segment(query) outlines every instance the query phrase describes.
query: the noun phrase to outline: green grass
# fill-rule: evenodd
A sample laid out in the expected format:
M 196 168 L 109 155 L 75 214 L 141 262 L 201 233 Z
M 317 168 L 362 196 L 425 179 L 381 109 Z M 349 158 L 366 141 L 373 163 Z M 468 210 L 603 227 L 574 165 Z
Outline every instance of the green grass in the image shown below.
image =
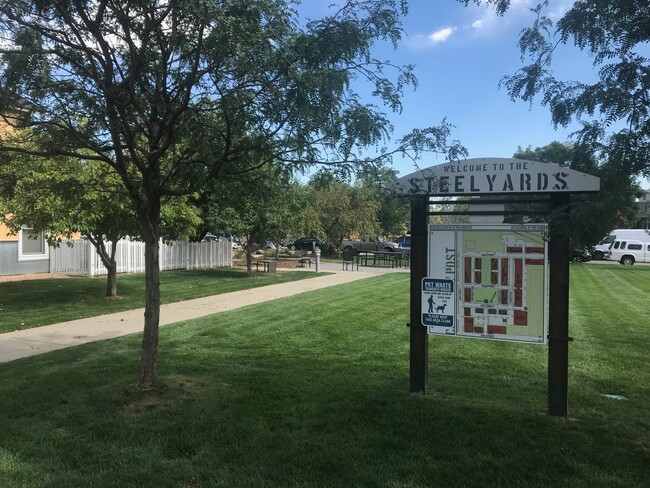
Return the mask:
M 105 297 L 106 277 L 85 278 L 48 279 L 25 281 L 17 281 L 0 283 L 0 333 L 24 329 L 82 318 L 90 317 L 144 307 L 144 274 L 118 275 L 117 286 L 118 298 L 109 298 Z M 287 282 L 314 277 L 315 274 L 295 271 L 274 273 L 257 273 L 249 279 L 245 271 L 233 269 L 210 269 L 212 270 L 170 271 L 161 272 L 161 281 L 160 285 L 161 303 L 171 303 L 189 299 L 248 289 L 271 284 Z
M 546 416 L 546 346 L 439 337 L 430 338 L 429 394 L 408 395 L 408 275 L 390 274 L 165 327 L 160 338 L 160 380 L 151 391 L 134 390 L 139 360 L 139 337 L 133 336 L 95 343 L 0 365 L 0 486 L 49 488 L 158 487 L 198 488 L 211 487 L 366 487 L 389 488 L 461 487 L 646 487 L 650 478 L 650 367 L 650 325 L 645 304 L 650 282 L 650 268 L 597 266 L 571 266 L 571 335 L 576 339 L 570 346 L 569 420 Z M 613 400 L 602 394 L 623 394 L 627 400 Z

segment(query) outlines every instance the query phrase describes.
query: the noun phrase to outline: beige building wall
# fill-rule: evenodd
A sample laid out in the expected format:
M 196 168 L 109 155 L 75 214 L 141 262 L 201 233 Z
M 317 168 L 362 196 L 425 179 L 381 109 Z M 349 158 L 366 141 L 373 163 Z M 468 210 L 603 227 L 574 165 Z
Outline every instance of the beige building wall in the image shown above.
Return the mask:
M 20 237 L 16 234 L 17 235 L 10 235 L 10 231 L 9 230 L 4 224 L 0 223 L 0 241 L 18 241 Z

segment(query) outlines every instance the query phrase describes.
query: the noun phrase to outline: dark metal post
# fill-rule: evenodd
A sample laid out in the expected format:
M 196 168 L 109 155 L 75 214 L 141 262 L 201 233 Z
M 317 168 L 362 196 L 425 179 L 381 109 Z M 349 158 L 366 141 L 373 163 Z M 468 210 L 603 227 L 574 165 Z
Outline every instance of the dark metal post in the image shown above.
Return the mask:
M 568 413 L 568 344 L 570 339 L 568 331 L 569 315 L 569 241 L 568 234 L 570 194 L 558 194 L 551 194 L 551 215 L 549 248 L 550 266 L 548 367 L 548 415 L 566 417 Z
M 411 198 L 411 226 L 410 287 L 410 393 L 426 393 L 426 387 L 428 379 L 428 332 L 426 327 L 421 325 L 421 284 L 427 273 L 427 263 L 428 241 L 427 237 L 428 211 L 428 196 L 419 196 Z

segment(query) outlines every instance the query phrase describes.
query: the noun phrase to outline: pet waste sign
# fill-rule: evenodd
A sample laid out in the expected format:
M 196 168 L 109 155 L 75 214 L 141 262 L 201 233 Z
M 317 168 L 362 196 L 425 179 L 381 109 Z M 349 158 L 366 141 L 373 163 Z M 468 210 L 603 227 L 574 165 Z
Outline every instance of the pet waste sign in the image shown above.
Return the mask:
M 453 280 L 443 279 L 424 278 L 422 281 L 422 324 L 428 326 L 431 333 L 454 333 L 454 284 Z

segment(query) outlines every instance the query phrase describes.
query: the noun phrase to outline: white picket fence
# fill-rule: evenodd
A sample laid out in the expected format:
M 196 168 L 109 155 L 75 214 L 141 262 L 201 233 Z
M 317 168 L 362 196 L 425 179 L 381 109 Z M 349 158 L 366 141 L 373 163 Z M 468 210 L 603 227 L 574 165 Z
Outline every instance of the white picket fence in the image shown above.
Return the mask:
M 201 269 L 225 267 L 232 267 L 232 243 L 228 241 L 218 242 L 198 242 L 180 241 L 166 242 L 160 241 L 159 261 L 161 270 L 184 269 Z M 107 271 L 91 243 L 84 239 L 63 241 L 58 248 L 50 248 L 50 273 L 81 274 L 89 276 L 106 275 Z M 144 242 L 127 239 L 121 239 L 117 244 L 116 260 L 118 273 L 140 273 L 145 271 Z

